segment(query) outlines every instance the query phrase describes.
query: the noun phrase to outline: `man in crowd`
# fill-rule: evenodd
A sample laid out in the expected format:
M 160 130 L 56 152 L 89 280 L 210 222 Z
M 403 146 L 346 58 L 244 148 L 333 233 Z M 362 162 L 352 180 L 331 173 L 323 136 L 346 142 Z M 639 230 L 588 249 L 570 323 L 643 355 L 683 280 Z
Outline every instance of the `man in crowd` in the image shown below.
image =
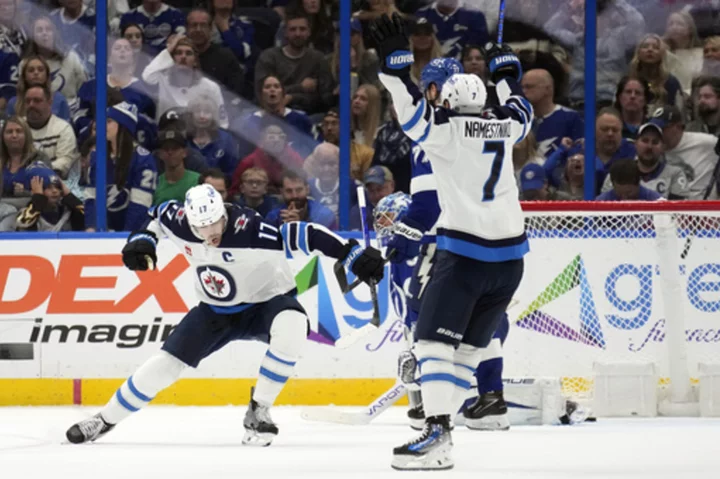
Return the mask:
M 164 166 L 164 173 L 160 174 L 157 187 L 153 197 L 153 205 L 157 205 L 171 200 L 184 201 L 186 192 L 198 183 L 200 173 L 185 168 L 186 143 L 180 133 L 170 130 L 165 130 L 159 134 L 160 148 L 160 158 Z
M 610 177 L 612 184 L 612 189 L 600 195 L 595 199 L 598 201 L 654 201 L 662 198 L 658 193 L 642 186 L 641 185 L 641 176 L 635 160 L 631 159 L 621 159 L 614 162 L 610 168 Z
M 714 77 L 702 77 L 696 84 L 697 93 L 696 98 L 696 103 L 698 118 L 688 123 L 685 131 L 708 133 L 717 136 L 720 134 L 720 78 Z
M 241 176 L 240 187 L 240 194 L 233 199 L 238 205 L 247 207 L 255 210 L 264 217 L 267 218 L 268 214 L 278 206 L 279 202 L 276 197 L 267 194 L 269 179 L 267 172 L 261 168 L 257 167 L 251 167 L 244 171 Z
M 309 189 L 306 179 L 297 173 L 291 170 L 286 170 L 282 176 L 282 187 L 281 191 L 284 203 L 269 213 L 265 218 L 268 223 L 277 225 L 297 221 L 307 221 L 320 224 L 330 229 L 336 229 L 337 224 L 335 216 L 332 211 L 318 202 L 308 198 L 309 194 Z
M 395 181 L 392 173 L 386 166 L 373 166 L 365 172 L 363 180 L 367 196 L 366 215 L 366 225 L 372 225 L 373 219 L 373 212 L 375 207 L 381 199 L 395 192 Z M 359 205 L 354 205 L 350 212 L 350 228 L 354 230 L 360 229 L 362 225 Z
M 200 175 L 198 182 L 198 184 L 209 184 L 215 188 L 221 196 L 224 202 L 228 202 L 228 190 L 230 186 L 228 177 L 218 168 L 209 168 Z

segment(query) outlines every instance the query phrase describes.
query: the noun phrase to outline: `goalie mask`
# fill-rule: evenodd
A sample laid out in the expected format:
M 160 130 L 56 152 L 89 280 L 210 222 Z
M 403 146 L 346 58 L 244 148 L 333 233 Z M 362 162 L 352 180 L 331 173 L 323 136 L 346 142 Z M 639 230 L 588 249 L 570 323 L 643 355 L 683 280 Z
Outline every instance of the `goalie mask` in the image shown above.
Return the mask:
M 395 224 L 400 221 L 408 212 L 411 202 L 410 196 L 402 192 L 396 192 L 381 199 L 378 203 L 374 210 L 373 226 L 379 241 L 383 245 L 393 233 Z
M 461 113 L 481 113 L 485 105 L 487 93 L 484 83 L 479 77 L 473 74 L 455 74 L 444 84 L 440 94 L 439 104 L 451 110 Z

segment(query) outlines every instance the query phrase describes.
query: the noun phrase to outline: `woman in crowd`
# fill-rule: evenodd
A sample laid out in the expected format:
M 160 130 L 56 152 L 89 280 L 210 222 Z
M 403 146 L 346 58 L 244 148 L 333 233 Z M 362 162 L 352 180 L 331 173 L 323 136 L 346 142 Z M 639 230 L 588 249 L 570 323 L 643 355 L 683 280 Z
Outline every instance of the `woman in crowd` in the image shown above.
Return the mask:
M 41 56 L 33 55 L 24 59 L 16 91 L 16 95 L 9 100 L 7 105 L 6 114 L 11 116 L 16 114 L 20 116 L 25 116 L 24 96 L 28 86 L 40 84 L 45 85 L 52 90 L 50 69 L 46 61 Z M 71 122 L 71 111 L 64 94 L 54 90 L 52 102 L 52 113 L 66 121 Z
M 119 231 L 133 231 L 141 228 L 147 218 L 147 209 L 152 205 L 153 195 L 157 185 L 157 162 L 150 152 L 135 144 L 134 136 L 137 125 L 137 106 L 124 102 L 107 109 L 107 137 L 108 145 L 107 180 L 107 225 L 110 230 Z M 87 231 L 95 231 L 96 209 L 96 176 L 95 171 L 97 163 L 96 153 L 93 148 L 90 154 L 87 182 L 88 186 L 85 191 L 85 205 L 86 225 Z
M 4 124 L 1 132 L 2 142 L 0 146 L 0 175 L 2 176 L 0 184 L 0 196 L 3 202 L 10 204 L 19 209 L 25 206 L 30 201 L 30 178 L 26 171 L 31 165 L 41 163 L 50 168 L 50 161 L 44 153 L 37 151 L 33 143 L 32 135 L 29 127 L 25 120 L 18 116 L 11 116 Z
M 31 28 L 32 40 L 28 45 L 26 56 L 38 56 L 44 59 L 49 67 L 53 92 L 58 91 L 64 95 L 71 107 L 71 111 L 75 109 L 78 91 L 82 85 L 88 78 L 85 68 L 79 55 L 73 51 L 65 48 L 54 24 L 50 18 L 43 16 L 34 20 Z
M 442 50 L 440 45 L 434 32 L 433 26 L 424 19 L 420 19 L 411 29 L 410 42 L 411 50 L 414 56 L 414 61 L 411 67 L 411 77 L 416 84 L 419 84 L 421 73 L 424 67 L 432 60 L 436 58 L 442 57 Z
M 240 156 L 243 157 L 251 153 L 257 147 L 257 142 L 267 118 L 277 118 L 282 120 L 283 128 L 293 149 L 305 157 L 311 153 L 315 146 L 312 136 L 312 123 L 309 118 L 304 112 L 286 107 L 286 95 L 284 86 L 279 78 L 273 75 L 268 75 L 259 83 L 260 87 L 256 94 L 260 108 L 250 114 L 239 117 L 233 121 L 230 130 L 240 142 Z
M 134 53 L 135 67 L 134 76 L 141 77 L 144 70 L 151 60 L 151 56 L 143 51 L 144 39 L 144 33 L 141 27 L 136 24 L 131 23 L 123 26 L 121 33 L 121 37 L 128 41 L 130 44 Z
M 381 101 L 379 89 L 372 85 L 366 84 L 359 87 L 352 98 L 351 109 L 351 118 L 354 141 L 360 144 L 370 146 L 373 144 L 378 129 L 380 125 L 381 115 Z
M 199 152 L 204 158 L 206 165 L 211 168 L 218 168 L 230 179 L 238 164 L 238 148 L 232 136 L 226 131 L 219 128 L 217 115 L 218 107 L 215 100 L 205 94 L 192 99 L 188 105 L 189 129 L 188 127 L 189 144 L 191 148 Z
M 680 82 L 685 95 L 690 95 L 693 79 L 700 74 L 702 67 L 703 53 L 702 44 L 698 36 L 695 22 L 690 14 L 683 11 L 673 13 L 668 17 L 664 40 L 667 45 L 666 61 L 668 68 L 668 72 L 676 76 Z
M 623 124 L 622 137 L 631 140 L 635 141 L 640 126 L 646 122 L 648 117 L 648 107 L 652 102 L 652 95 L 648 83 L 642 79 L 629 76 L 625 76 L 619 82 L 616 93 L 614 107 L 621 113 Z
M 665 62 L 665 44 L 659 36 L 654 34 L 649 34 L 644 37 L 638 45 L 630 65 L 630 76 L 643 79 L 649 84 L 653 99 L 653 104 L 648 108 L 652 110 L 667 105 L 676 105 L 682 111 L 684 102 L 682 88 L 677 78 L 668 72 Z
M 223 128 L 228 128 L 228 119 L 221 90 L 218 84 L 204 77 L 199 68 L 198 54 L 190 40 L 182 35 L 174 35 L 167 41 L 167 47 L 155 57 L 145 69 L 142 76 L 144 81 L 151 85 L 158 85 L 159 91 L 158 107 L 156 113 L 158 118 L 169 109 L 187 106 L 191 98 L 204 94 L 213 98 L 219 106 L 219 125 Z

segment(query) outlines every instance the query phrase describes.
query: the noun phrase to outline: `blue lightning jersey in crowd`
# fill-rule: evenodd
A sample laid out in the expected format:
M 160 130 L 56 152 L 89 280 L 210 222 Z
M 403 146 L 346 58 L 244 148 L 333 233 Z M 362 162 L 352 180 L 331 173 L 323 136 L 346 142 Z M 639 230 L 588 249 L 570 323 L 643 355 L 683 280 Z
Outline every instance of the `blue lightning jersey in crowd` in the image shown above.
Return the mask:
M 145 10 L 142 5 L 122 15 L 120 25 L 121 31 L 125 25 L 136 24 L 142 28 L 144 33 L 144 43 L 155 52 L 158 53 L 165 48 L 168 37 L 173 34 L 178 34 L 185 33 L 185 15 L 179 10 L 169 6 L 164 2 L 156 14 L 152 15 Z
M 119 190 L 115 182 L 114 162 L 107 161 L 107 224 L 109 229 L 116 231 L 131 231 L 139 229 L 146 222 L 148 209 L 152 204 L 153 194 L 157 186 L 157 162 L 150 152 L 141 147 L 136 147 L 131 160 L 123 188 Z M 96 188 L 95 171 L 97 166 L 96 152 L 92 150 L 90 158 L 90 165 L 88 173 L 88 186 L 85 190 L 85 202 L 86 228 L 95 228 Z
M 74 49 L 85 62 L 94 54 L 95 40 L 94 36 L 95 32 L 96 19 L 95 10 L 83 4 L 80 16 L 74 20 L 69 20 L 63 16 L 64 8 L 59 8 L 54 10 L 50 13 L 50 17 L 56 27 L 58 32 L 61 36 L 64 45 L 69 49 Z
M 504 79 L 496 86 L 501 105 L 484 110 L 481 114 L 462 114 L 443 108 L 431 108 L 407 73 L 401 77 L 379 73 L 380 79 L 391 94 L 398 119 L 407 135 L 427 153 L 433 168 L 441 211 L 437 226 L 437 248 L 480 261 L 501 262 L 522 258 L 529 250 L 512 159 L 512 146 L 526 137 L 531 128 L 533 116 L 532 106 L 523 96 L 519 85 L 511 79 Z M 445 87 L 454 80 L 451 76 Z
M 215 312 L 227 314 L 239 312 L 253 304 L 263 302 L 281 294 L 287 294 L 296 288 L 295 278 L 288 261 L 296 256 L 304 256 L 319 252 L 328 257 L 339 258 L 347 242 L 322 226 L 313 223 L 301 222 L 285 223 L 279 228 L 269 224 L 254 210 L 226 203 L 228 218 L 227 226 L 218 247 L 209 247 L 191 231 L 182 203 L 172 200 L 149 210 L 151 221 L 143 228 L 154 232 L 159 238 L 166 236 L 178 247 L 190 264 L 190 269 L 193 273 L 196 292 L 199 300 L 209 305 Z
M 441 45 L 443 56 L 459 58 L 464 47 L 469 44 L 480 45 L 485 45 L 489 40 L 486 18 L 481 11 L 464 8 L 458 8 L 452 13 L 446 16 L 440 13 L 433 4 L 418 10 L 415 15 L 419 18 L 424 18 L 434 26 L 436 36 Z
M 584 122 L 579 113 L 574 110 L 559 105 L 548 115 L 544 117 L 536 117 L 533 123 L 533 129 L 538 145 L 538 153 L 546 158 L 556 150 L 560 146 L 561 140 L 565 137 L 569 137 L 574 141 L 584 137 Z
M 0 98 L 4 98 L 5 100 L 9 100 L 16 95 L 17 85 L 19 74 L 20 57 L 17 53 L 10 51 L 0 50 Z
M 220 32 L 215 28 L 213 34 L 213 42 L 221 44 L 230 49 L 241 62 L 245 62 L 253 56 L 254 34 L 254 25 L 248 21 L 246 17 L 239 17 L 234 15 L 230 18 L 228 31 Z
M 227 132 L 223 130 L 217 130 L 213 141 L 201 147 L 196 145 L 194 141 L 189 141 L 189 146 L 200 153 L 204 157 L 206 165 L 211 168 L 220 168 L 226 176 L 231 177 L 235 170 L 239 162 L 238 151 L 238 147 L 233 137 Z

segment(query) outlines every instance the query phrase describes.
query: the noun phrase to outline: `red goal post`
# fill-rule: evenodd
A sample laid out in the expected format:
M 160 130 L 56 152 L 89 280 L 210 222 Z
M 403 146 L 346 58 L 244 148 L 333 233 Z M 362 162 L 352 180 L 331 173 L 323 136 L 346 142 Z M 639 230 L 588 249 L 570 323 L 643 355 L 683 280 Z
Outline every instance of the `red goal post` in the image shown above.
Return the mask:
M 513 327 L 505 347 L 505 367 L 507 377 L 562 377 L 564 392 L 574 397 L 593 397 L 593 371 L 596 364 L 606 362 L 651 363 L 661 379 L 663 399 L 675 402 L 696 401 L 693 385 L 702 364 L 720 363 L 720 201 L 591 202 L 524 202 L 522 206 L 526 217 L 526 229 L 531 251 L 525 258 L 525 274 L 508 312 Z

